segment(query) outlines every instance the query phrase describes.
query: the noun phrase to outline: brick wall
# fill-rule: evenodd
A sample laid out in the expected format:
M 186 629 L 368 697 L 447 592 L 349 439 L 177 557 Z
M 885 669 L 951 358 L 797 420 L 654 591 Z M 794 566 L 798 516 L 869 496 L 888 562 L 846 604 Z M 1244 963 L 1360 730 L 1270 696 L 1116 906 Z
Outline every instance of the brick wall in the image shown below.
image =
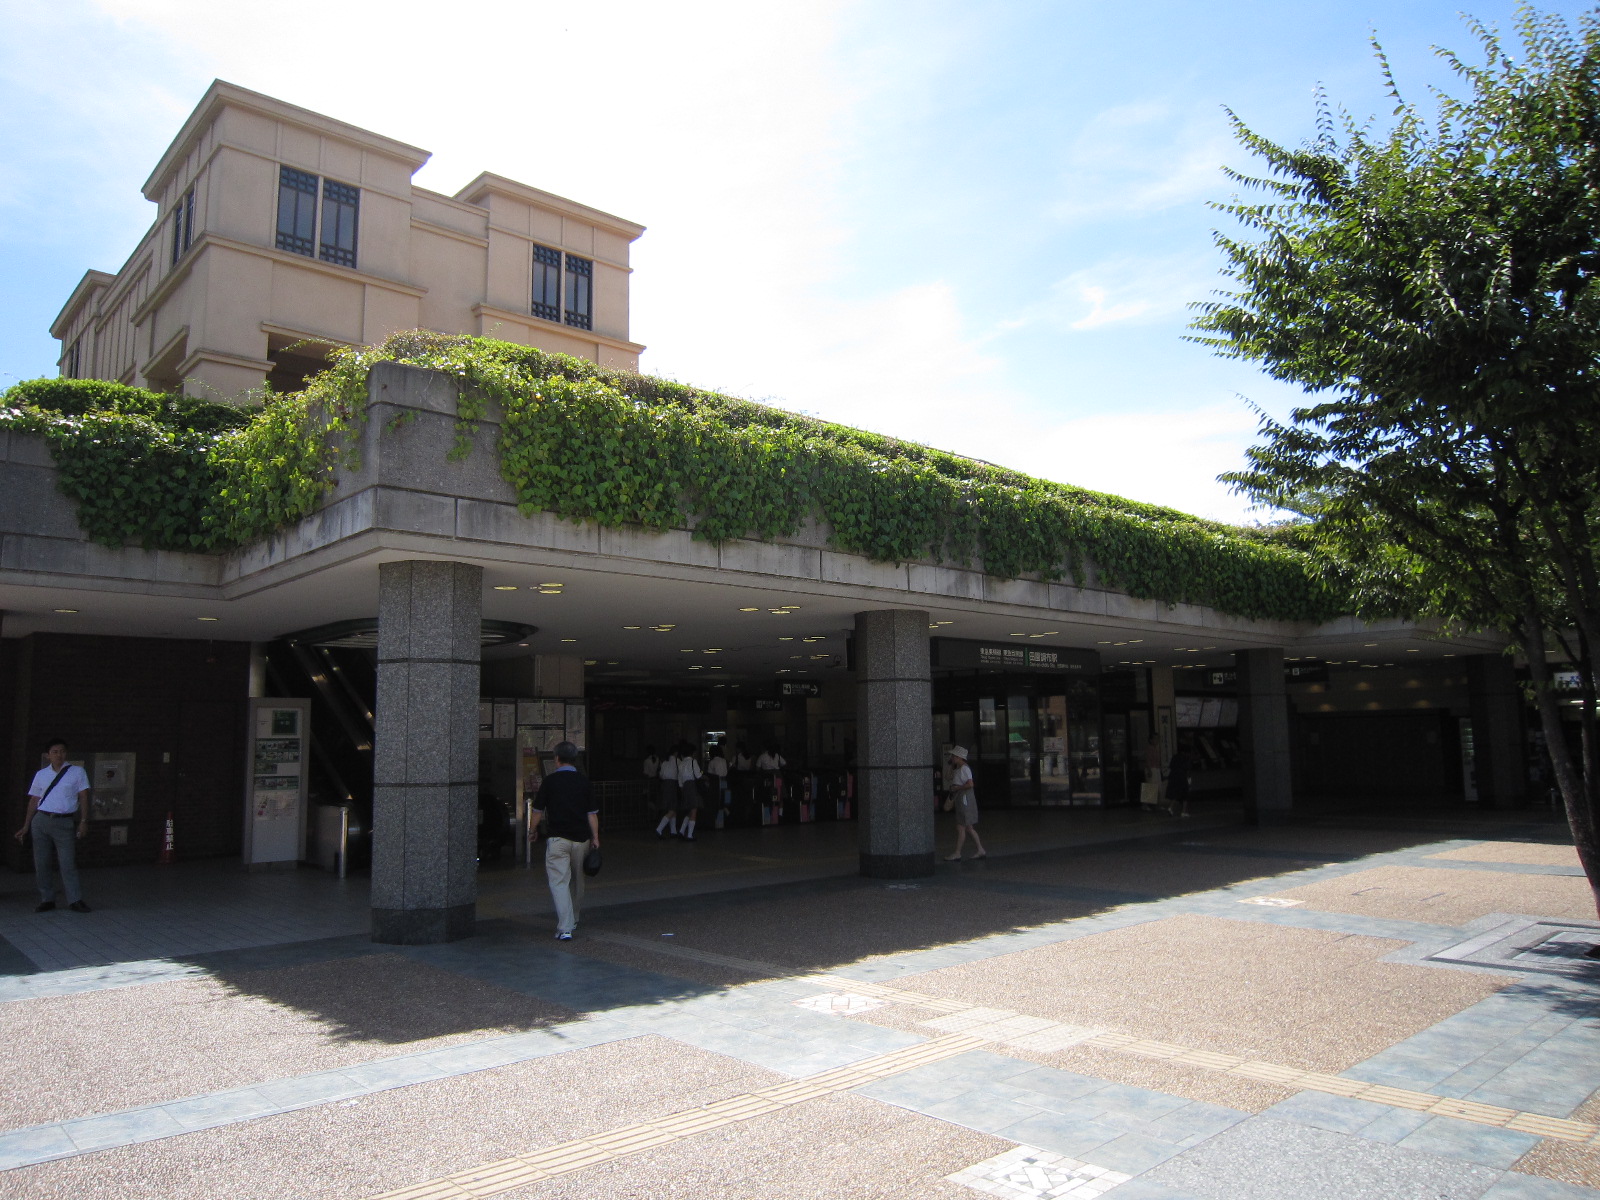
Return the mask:
M 80 865 L 156 861 L 168 811 L 173 812 L 179 858 L 237 855 L 241 850 L 249 655 L 249 643 L 217 641 L 37 634 L 5 641 L 0 657 L 0 717 L 11 732 L 0 752 L 9 751 L 3 807 L 8 862 L 21 868 L 25 852 L 8 836 L 21 822 L 28 783 L 46 737 L 66 737 L 73 759 L 91 752 L 131 751 L 137 755 L 135 804 L 126 846 L 110 846 L 110 822 L 94 822 L 79 849 Z

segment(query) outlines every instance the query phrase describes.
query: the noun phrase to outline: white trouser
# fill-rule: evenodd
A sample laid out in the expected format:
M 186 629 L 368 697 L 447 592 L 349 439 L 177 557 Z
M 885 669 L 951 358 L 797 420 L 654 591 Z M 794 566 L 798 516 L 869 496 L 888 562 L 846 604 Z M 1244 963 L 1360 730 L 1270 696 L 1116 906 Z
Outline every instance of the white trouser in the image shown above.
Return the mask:
M 557 933 L 571 933 L 575 929 L 584 888 L 585 877 L 582 868 L 582 861 L 589 847 L 589 841 L 578 842 L 555 836 L 547 838 L 545 861 L 547 877 L 557 915 Z

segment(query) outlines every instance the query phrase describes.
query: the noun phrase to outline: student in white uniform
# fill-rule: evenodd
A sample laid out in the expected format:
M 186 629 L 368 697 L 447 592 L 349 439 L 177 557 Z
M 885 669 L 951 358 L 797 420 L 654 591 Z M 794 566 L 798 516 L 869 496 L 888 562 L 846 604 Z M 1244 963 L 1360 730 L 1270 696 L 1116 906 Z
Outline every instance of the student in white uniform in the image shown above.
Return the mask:
M 975 799 L 973 775 L 967 760 L 967 748 L 958 745 L 951 747 L 949 755 L 949 797 L 947 803 L 956 815 L 957 829 L 957 843 L 953 855 L 947 856 L 946 861 L 960 861 L 966 838 L 970 835 L 977 851 L 973 858 L 986 858 L 986 852 L 977 832 L 978 811 Z
M 722 748 L 720 744 L 713 747 L 706 768 L 706 775 L 711 780 L 712 802 L 715 811 L 714 822 L 716 828 L 720 829 L 724 827 L 730 796 L 728 778 L 730 769 Z
M 660 760 L 657 773 L 660 805 L 663 815 L 655 831 L 657 838 L 662 839 L 669 835 L 674 836 L 678 834 L 677 812 L 679 796 L 677 757 L 670 754 Z
M 697 816 L 700 803 L 700 791 L 703 772 L 688 743 L 680 743 L 677 752 L 676 763 L 679 792 L 677 804 L 680 817 L 679 835 L 686 841 L 694 841 Z

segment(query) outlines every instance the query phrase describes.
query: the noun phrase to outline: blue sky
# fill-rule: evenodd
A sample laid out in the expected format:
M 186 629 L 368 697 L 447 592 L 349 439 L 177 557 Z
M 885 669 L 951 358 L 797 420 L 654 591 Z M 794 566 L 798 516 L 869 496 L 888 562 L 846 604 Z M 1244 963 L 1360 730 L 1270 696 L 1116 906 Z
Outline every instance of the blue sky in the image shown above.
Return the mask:
M 1411 93 L 1447 80 L 1429 46 L 1469 47 L 1457 0 L 1331 3 L 1314 0 L 1160 0 L 1118 5 L 1073 0 L 696 2 L 474 3 L 443 24 L 440 6 L 391 1 L 0 0 L 0 385 L 53 371 L 57 349 L 46 328 L 85 268 L 116 269 L 154 216 L 137 188 L 211 79 L 218 76 L 433 150 L 418 182 L 449 193 L 486 168 L 645 223 L 650 229 L 635 247 L 632 327 L 646 370 L 960 451 L 1024 470 L 1230 520 L 1259 519 L 1214 478 L 1237 464 L 1256 427 L 1250 403 L 1282 415 L 1296 392 L 1182 340 L 1188 305 L 1218 284 L 1209 201 L 1229 196 L 1221 165 L 1250 166 L 1228 137 L 1224 104 L 1269 136 L 1296 142 L 1310 134 L 1315 85 L 1360 115 L 1388 111 L 1366 39 L 1375 29 Z M 1508 0 L 1479 0 L 1469 11 L 1489 23 L 1510 24 Z M 1547 2 L 1542 8 L 1574 16 L 1588 5 Z

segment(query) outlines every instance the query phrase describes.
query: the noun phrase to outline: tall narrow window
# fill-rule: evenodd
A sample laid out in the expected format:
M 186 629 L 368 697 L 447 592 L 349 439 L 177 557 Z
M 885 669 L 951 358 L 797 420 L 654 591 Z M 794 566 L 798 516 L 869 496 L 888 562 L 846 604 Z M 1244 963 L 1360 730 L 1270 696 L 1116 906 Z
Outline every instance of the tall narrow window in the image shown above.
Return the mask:
M 560 283 L 562 255 L 559 251 L 541 246 L 535 245 L 533 249 L 534 260 L 533 267 L 531 312 L 536 316 L 551 321 L 560 321 Z
M 592 325 L 592 262 L 568 254 L 565 258 L 566 273 L 565 324 L 579 328 L 590 329 Z
M 320 244 L 320 257 L 325 261 L 353 268 L 356 264 L 359 189 L 329 180 L 323 180 L 322 220 Z
M 81 378 L 81 346 L 82 340 L 80 336 L 73 341 L 67 349 L 62 362 L 62 377 L 72 379 Z
M 192 244 L 194 233 L 194 189 L 190 188 L 174 207 L 171 260 L 174 265 Z
M 280 180 L 276 244 L 277 249 L 307 256 L 314 256 L 315 223 L 317 192 L 317 177 L 285 166 L 280 168 Z

